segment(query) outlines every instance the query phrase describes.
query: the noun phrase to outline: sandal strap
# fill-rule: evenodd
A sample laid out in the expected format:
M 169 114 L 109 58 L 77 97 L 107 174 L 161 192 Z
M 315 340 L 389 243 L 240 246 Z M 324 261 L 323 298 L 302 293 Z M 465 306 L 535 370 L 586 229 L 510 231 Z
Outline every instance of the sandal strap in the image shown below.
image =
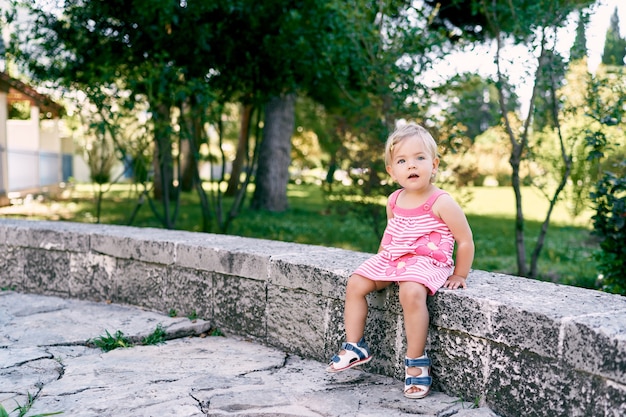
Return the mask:
M 347 351 L 351 351 L 358 355 L 360 360 L 364 359 L 370 356 L 368 347 L 362 339 L 361 341 L 356 344 L 350 342 L 346 342 L 342 343 L 341 348 Z
M 426 367 L 431 366 L 431 359 L 427 357 L 422 357 L 418 358 L 405 358 L 405 366 L 408 367 Z
M 408 376 L 405 380 L 405 386 L 413 386 L 411 385 L 420 386 L 427 386 L 427 387 L 432 385 L 432 377 L 430 376 Z

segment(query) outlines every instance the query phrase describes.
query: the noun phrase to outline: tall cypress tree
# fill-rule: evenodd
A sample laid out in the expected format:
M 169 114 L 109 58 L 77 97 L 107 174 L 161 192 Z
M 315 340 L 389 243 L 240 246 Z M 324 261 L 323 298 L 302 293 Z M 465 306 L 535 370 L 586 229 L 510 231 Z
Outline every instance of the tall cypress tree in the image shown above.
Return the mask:
M 579 12 L 579 17 L 576 32 L 576 36 L 573 44 L 570 50 L 570 62 L 578 60 L 588 56 L 586 44 L 587 43 L 585 31 L 588 20 L 588 15 L 581 10 Z
M 606 65 L 619 66 L 625 66 L 624 59 L 626 55 L 626 40 L 620 36 L 618 9 L 616 7 L 611 18 L 609 27 L 606 33 L 605 43 L 602 58 L 602 63 Z

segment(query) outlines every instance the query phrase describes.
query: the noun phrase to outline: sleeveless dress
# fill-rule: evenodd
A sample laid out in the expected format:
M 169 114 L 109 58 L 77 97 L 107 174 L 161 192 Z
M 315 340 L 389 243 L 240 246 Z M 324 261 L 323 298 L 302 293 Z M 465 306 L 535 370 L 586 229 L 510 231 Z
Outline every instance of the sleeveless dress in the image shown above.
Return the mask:
M 424 285 L 432 296 L 441 287 L 452 273 L 454 268 L 452 257 L 454 246 L 454 237 L 445 223 L 432 212 L 432 206 L 439 196 L 447 193 L 442 190 L 436 190 L 430 198 L 420 207 L 408 209 L 395 206 L 398 196 L 404 189 L 399 189 L 390 195 L 388 202 L 394 216 L 389 220 L 381 242 L 382 250 L 359 266 L 354 273 L 372 280 L 387 281 L 414 281 Z

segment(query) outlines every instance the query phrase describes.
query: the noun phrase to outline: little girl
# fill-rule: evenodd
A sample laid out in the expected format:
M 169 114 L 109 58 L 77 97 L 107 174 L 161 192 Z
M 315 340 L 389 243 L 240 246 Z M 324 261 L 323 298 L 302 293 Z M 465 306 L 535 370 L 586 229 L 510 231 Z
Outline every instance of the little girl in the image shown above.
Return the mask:
M 387 172 L 402 188 L 389 195 L 387 206 L 387 224 L 378 253 L 360 265 L 347 282 L 344 315 L 346 338 L 339 353 L 333 357 L 327 369 L 328 372 L 339 372 L 368 362 L 373 358 L 363 337 L 368 308 L 366 294 L 388 287 L 394 282 L 399 283 L 399 297 L 403 310 L 407 344 L 404 395 L 409 398 L 423 398 L 429 393 L 432 380 L 430 373 L 431 362 L 425 351 L 429 321 L 429 315 L 426 303 L 427 295 L 432 295 L 442 286 L 451 289 L 466 288 L 466 281 L 474 256 L 474 244 L 471 230 L 465 215 L 459 205 L 446 193 L 432 184 L 439 166 L 436 142 L 426 129 L 418 125 L 410 123 L 398 128 L 388 139 L 385 148 L 385 162 Z M 451 260 L 455 242 L 457 246 L 456 264 Z

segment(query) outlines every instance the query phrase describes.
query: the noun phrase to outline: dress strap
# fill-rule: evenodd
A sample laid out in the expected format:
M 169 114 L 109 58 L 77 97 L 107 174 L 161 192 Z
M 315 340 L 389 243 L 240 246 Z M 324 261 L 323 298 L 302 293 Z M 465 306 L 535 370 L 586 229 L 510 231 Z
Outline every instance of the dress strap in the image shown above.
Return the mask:
M 446 191 L 439 189 L 432 194 L 423 206 L 422 206 L 425 211 L 429 211 L 432 207 L 432 206 L 435 202 L 441 195 L 448 194 Z
M 390 195 L 388 204 L 391 209 L 395 208 L 398 196 L 399 196 L 403 189 L 399 189 L 395 191 Z

